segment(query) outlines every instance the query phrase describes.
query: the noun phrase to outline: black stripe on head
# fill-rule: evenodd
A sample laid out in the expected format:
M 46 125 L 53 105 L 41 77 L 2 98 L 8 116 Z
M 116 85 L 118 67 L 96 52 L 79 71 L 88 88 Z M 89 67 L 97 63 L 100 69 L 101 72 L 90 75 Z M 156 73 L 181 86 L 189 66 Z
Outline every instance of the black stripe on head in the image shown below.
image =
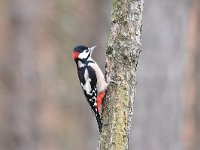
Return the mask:
M 74 49 L 74 51 L 76 51 L 80 53 L 84 51 L 86 49 L 87 49 L 89 48 L 83 45 L 78 45 L 80 46 L 76 46 Z

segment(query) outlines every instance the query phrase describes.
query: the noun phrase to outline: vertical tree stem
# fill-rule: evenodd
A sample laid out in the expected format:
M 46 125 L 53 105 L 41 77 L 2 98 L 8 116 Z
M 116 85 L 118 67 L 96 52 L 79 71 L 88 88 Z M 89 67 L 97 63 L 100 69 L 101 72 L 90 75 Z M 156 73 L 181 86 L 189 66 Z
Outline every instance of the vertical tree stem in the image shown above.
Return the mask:
M 141 34 L 142 22 L 143 4 L 143 0 L 112 0 L 111 32 L 106 52 L 106 77 L 116 81 L 119 84 L 112 84 L 109 86 L 107 95 L 104 103 L 102 115 L 103 120 L 103 129 L 101 134 L 99 138 L 99 150 L 128 150 L 128 141 L 130 132 L 131 124 L 131 120 L 133 112 L 133 104 L 135 96 L 136 72 L 137 65 L 140 51 L 141 51 Z

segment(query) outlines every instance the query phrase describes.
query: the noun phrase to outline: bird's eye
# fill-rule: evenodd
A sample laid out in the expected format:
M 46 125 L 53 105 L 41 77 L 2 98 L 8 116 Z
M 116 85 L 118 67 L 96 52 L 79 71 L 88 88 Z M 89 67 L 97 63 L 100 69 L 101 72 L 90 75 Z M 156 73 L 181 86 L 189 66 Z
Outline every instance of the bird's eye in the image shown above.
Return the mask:
M 85 52 L 88 53 L 89 51 L 90 50 L 86 49 Z

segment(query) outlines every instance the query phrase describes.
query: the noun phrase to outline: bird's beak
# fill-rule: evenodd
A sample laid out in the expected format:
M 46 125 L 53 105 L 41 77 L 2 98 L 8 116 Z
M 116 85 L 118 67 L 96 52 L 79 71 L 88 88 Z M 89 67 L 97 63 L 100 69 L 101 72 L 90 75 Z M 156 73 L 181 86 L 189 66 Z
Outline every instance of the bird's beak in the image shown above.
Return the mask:
M 91 55 L 96 47 L 96 45 L 90 48 L 89 47 L 90 51 Z

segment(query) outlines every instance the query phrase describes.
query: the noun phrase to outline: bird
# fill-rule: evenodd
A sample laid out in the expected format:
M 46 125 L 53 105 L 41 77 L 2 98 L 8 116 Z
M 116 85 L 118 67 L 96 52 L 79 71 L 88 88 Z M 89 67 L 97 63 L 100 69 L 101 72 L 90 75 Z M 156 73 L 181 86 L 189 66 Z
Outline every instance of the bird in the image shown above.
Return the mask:
M 99 132 L 101 133 L 102 129 L 101 113 L 100 115 L 100 113 L 103 100 L 106 94 L 107 88 L 110 82 L 106 82 L 105 77 L 102 71 L 96 62 L 92 57 L 92 55 L 96 46 L 88 47 L 83 45 L 79 45 L 75 47 L 72 53 L 72 57 L 74 60 L 76 64 L 77 68 L 77 72 L 81 87 L 82 87 L 86 99 L 95 115 L 97 123 L 98 123 Z

